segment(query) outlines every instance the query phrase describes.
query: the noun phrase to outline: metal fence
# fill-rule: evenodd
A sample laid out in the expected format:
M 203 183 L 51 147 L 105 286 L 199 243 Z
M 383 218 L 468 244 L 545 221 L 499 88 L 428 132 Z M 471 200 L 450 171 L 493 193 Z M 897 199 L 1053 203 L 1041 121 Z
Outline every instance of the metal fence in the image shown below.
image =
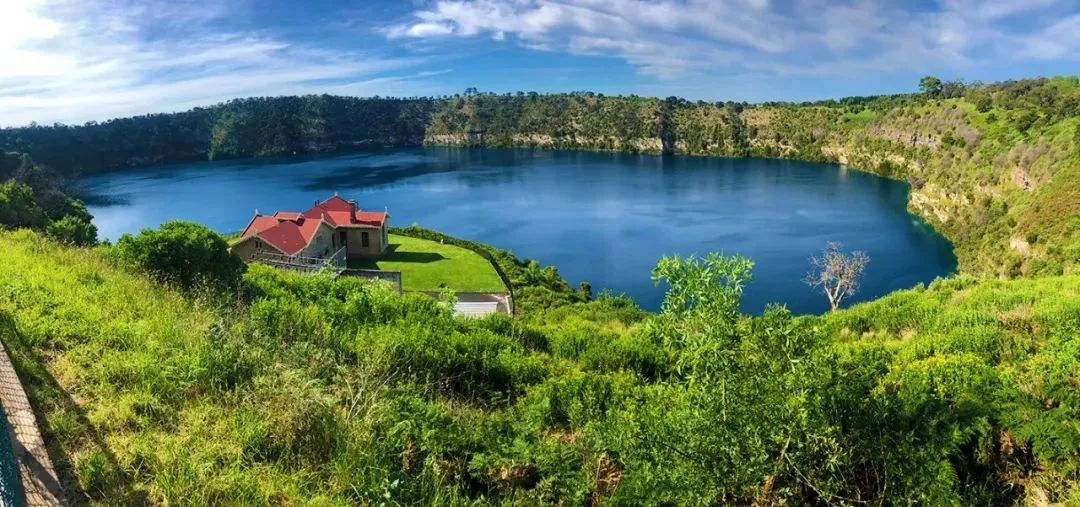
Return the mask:
M 12 506 L 21 507 L 25 505 L 24 496 L 18 465 L 13 449 L 11 435 L 12 431 L 2 405 L 0 405 L 0 507 L 7 507 Z
M 266 252 L 261 252 L 254 255 L 254 260 L 276 267 L 291 269 L 304 272 L 313 271 L 318 271 L 322 269 L 327 268 L 340 272 L 346 268 L 345 246 L 329 257 L 308 257 L 297 255 L 290 256 L 286 255 Z

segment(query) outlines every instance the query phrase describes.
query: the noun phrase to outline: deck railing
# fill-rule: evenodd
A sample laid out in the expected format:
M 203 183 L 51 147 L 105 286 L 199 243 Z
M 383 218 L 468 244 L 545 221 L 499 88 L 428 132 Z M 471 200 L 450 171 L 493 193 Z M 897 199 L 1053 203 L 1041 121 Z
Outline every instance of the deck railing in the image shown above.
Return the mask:
M 317 271 L 326 268 L 337 271 L 339 273 L 346 268 L 346 249 L 343 247 L 328 257 L 312 257 L 296 255 L 291 256 L 277 253 L 265 252 L 261 252 L 257 253 L 253 256 L 254 260 L 273 266 L 301 271 Z
M 398 294 L 402 294 L 402 275 L 400 271 L 393 271 L 349 268 L 351 269 L 346 269 L 341 272 L 341 276 L 352 276 L 375 281 L 380 281 L 389 283 Z

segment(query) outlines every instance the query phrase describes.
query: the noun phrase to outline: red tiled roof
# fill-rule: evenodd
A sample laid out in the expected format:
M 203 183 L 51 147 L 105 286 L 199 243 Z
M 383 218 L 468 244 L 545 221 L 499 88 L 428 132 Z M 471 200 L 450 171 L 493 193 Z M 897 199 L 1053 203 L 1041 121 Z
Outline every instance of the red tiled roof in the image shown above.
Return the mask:
M 376 226 L 376 227 L 381 226 L 385 223 L 388 214 L 385 212 L 379 212 L 357 211 L 356 214 L 356 221 L 361 224 Z
M 241 235 L 241 237 L 245 237 L 253 233 L 262 231 L 275 226 L 280 222 L 275 217 L 260 215 L 257 214 L 252 219 Z
M 272 245 L 287 255 L 292 255 L 303 249 L 307 244 L 296 223 L 287 221 L 283 221 L 276 226 L 258 233 L 258 237 L 264 241 Z
M 349 211 L 329 211 L 317 205 L 306 211 L 302 214 L 309 219 L 323 219 L 333 226 L 336 227 L 349 224 Z
M 325 222 L 333 228 L 363 226 L 380 227 L 385 224 L 388 214 L 384 212 L 368 212 L 357 210 L 350 221 L 353 204 L 336 195 L 317 204 L 303 213 L 277 211 L 273 216 L 255 215 L 240 236 L 244 238 L 255 235 L 287 255 L 293 255 L 304 249 L 310 242 L 321 223 Z
M 302 214 L 309 219 L 323 218 L 334 227 L 344 227 L 357 225 L 379 227 L 385 223 L 387 216 L 387 212 L 367 212 L 357 209 L 354 220 L 350 220 L 350 213 L 352 209 L 352 205 L 344 199 L 336 195 L 315 205 Z
M 297 221 L 302 217 L 302 213 L 292 212 L 287 212 L 278 211 L 273 216 L 279 220 Z
M 275 221 L 274 225 L 251 233 L 245 232 L 244 237 L 251 235 L 256 235 L 265 242 L 273 246 L 287 255 L 293 255 L 301 251 L 310 243 L 322 221 L 318 220 L 304 220 L 298 221 L 281 220 L 271 217 L 258 217 L 271 219 Z
M 328 211 L 340 211 L 349 212 L 351 208 L 351 204 L 346 200 L 337 195 L 335 195 L 319 203 L 317 203 L 315 207 L 320 207 Z

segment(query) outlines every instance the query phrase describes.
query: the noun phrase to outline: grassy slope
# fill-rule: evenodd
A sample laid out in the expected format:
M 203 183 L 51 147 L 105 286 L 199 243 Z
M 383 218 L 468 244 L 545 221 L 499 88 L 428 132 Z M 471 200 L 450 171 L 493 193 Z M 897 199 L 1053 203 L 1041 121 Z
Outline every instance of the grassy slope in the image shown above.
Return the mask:
M 910 208 L 955 242 L 963 273 L 1008 278 L 1080 271 L 1080 185 L 1080 118 L 1075 116 L 1041 122 L 1022 132 L 1013 125 L 1019 112 L 996 108 L 981 112 L 964 99 L 949 99 L 915 107 L 893 108 L 865 126 L 851 125 L 835 129 L 822 144 L 823 151 L 831 158 L 864 170 L 904 178 L 917 183 L 910 200 Z M 1062 84 L 1065 94 L 1080 95 L 1080 87 Z M 921 137 L 913 148 L 908 140 L 916 135 Z
M 0 249 L 6 258 L 0 269 L 0 334 L 40 418 L 51 454 L 69 498 L 76 503 L 119 504 L 167 503 L 248 505 L 309 503 L 313 505 L 372 504 L 391 498 L 423 498 L 436 504 L 461 503 L 459 486 L 438 475 L 463 473 L 471 457 L 484 446 L 502 446 L 484 431 L 508 417 L 498 406 L 554 371 L 574 371 L 573 364 L 551 357 L 536 357 L 515 341 L 487 330 L 488 322 L 456 320 L 434 300 L 423 296 L 396 296 L 384 287 L 356 280 L 294 275 L 255 265 L 271 296 L 291 284 L 298 294 L 324 299 L 317 305 L 298 303 L 296 295 L 258 300 L 250 306 L 233 309 L 200 303 L 112 265 L 108 248 L 74 249 L 57 245 L 29 231 L 0 232 Z M 428 470 L 425 460 L 409 466 L 409 452 L 422 456 L 439 452 L 439 466 L 460 468 L 461 472 Z
M 213 339 L 223 317 L 145 279 L 116 270 L 98 251 L 60 248 L 26 231 L 0 234 L 0 250 L 5 253 L 0 274 L 0 333 L 44 427 L 50 452 L 70 500 L 80 504 L 90 496 L 116 504 L 164 498 L 186 498 L 193 504 L 214 501 L 214 490 L 228 489 L 237 501 L 259 501 L 259 491 L 270 487 L 289 495 L 300 495 L 302 477 L 284 473 L 274 465 L 245 465 L 243 428 L 236 398 L 200 396 L 201 387 L 213 383 L 214 370 L 224 371 L 235 366 L 215 362 Z M 223 467 L 231 473 L 218 474 Z
M 356 284 L 342 300 L 318 278 L 262 272 L 276 284 L 311 284 L 297 293 L 325 299 L 315 307 L 295 302 L 295 296 L 255 302 L 248 308 L 220 309 L 193 301 L 112 266 L 105 250 L 63 249 L 28 232 L 0 233 L 0 270 L 0 332 L 46 428 L 47 440 L 71 496 L 103 503 L 183 501 L 187 503 L 288 503 L 306 499 L 316 504 L 375 502 L 385 493 L 402 502 L 457 503 L 472 499 L 583 503 L 611 445 L 629 461 L 646 457 L 613 439 L 635 412 L 609 417 L 604 412 L 622 410 L 621 396 L 681 396 L 677 377 L 652 385 L 675 370 L 673 350 L 658 350 L 639 314 L 594 303 L 565 306 L 544 312 L 522 332 L 503 320 L 457 322 L 425 298 L 400 298 Z M 1080 467 L 1080 395 L 1075 387 L 1080 371 L 1080 275 L 1009 281 L 946 280 L 822 317 L 800 318 L 803 323 L 834 340 L 840 386 L 870 373 L 871 391 L 855 394 L 865 412 L 908 402 L 909 391 L 940 398 L 941 410 L 983 414 L 976 432 L 990 438 L 984 459 L 996 467 L 994 479 L 1028 497 L 1080 501 L 1076 482 Z M 939 367 L 958 361 L 990 368 L 999 386 L 989 398 L 953 391 L 957 381 L 939 377 Z M 613 503 L 632 503 L 655 487 L 628 461 Z M 603 406 L 587 396 L 597 396 L 584 385 L 609 386 Z M 924 407 L 889 417 L 918 423 Z M 539 482 L 517 482 L 511 477 L 522 469 L 538 475 Z M 908 437 L 913 445 L 936 430 L 916 427 Z
M 997 477 L 1005 487 L 1014 488 L 1029 505 L 1051 502 L 1080 506 L 1080 275 L 1002 281 L 960 277 L 935 281 L 930 287 L 898 291 L 877 300 L 809 320 L 835 339 L 841 357 L 874 357 L 866 352 L 877 349 L 889 351 L 889 373 L 878 385 L 874 394 L 923 387 L 940 403 L 952 403 L 955 410 L 978 410 L 978 398 L 955 389 L 944 376 L 935 377 L 934 369 L 949 361 L 968 361 L 991 367 L 998 389 L 982 409 L 993 430 L 976 445 L 975 460 L 992 463 Z M 963 376 L 958 384 L 964 389 L 974 389 L 974 379 Z M 917 444 L 925 435 L 913 432 L 904 444 Z M 1023 470 L 1031 460 L 1038 464 L 1035 470 Z M 922 417 L 917 410 L 910 415 Z
M 469 397 L 503 400 L 566 376 L 596 380 L 611 374 L 635 386 L 669 367 L 660 351 L 628 349 L 642 339 L 641 327 L 601 316 L 596 325 L 593 304 L 561 306 L 539 317 L 541 330 L 514 337 L 459 329 L 426 309 L 409 315 L 416 324 L 384 323 L 355 337 L 320 329 L 315 309 L 294 309 L 294 329 L 279 321 L 271 334 L 264 330 L 269 308 L 224 311 L 208 308 L 112 268 L 98 253 L 60 249 L 23 233 L 0 236 L 6 262 L 0 269 L 0 331 L 49 429 L 51 447 L 69 489 L 102 499 L 273 502 L 323 495 L 325 502 L 375 500 L 380 487 L 400 498 L 447 499 L 438 495 L 525 493 L 505 481 L 505 459 L 539 466 L 546 482 L 562 447 L 546 438 L 557 432 L 595 436 L 605 432 L 604 420 L 581 420 L 554 428 L 524 420 L 533 408 L 459 402 L 463 388 Z M 916 423 L 897 444 L 916 445 L 936 429 L 917 426 L 922 408 L 904 412 L 907 403 L 927 393 L 948 410 L 981 415 L 954 439 L 977 435 L 967 451 L 951 458 L 958 467 L 992 475 L 995 484 L 1029 500 L 1080 503 L 1080 398 L 1080 277 L 1074 274 L 1008 281 L 955 279 L 896 294 L 834 314 L 802 320 L 835 342 L 833 353 L 854 372 L 868 361 L 882 368 L 861 408 L 900 407 L 900 415 Z M 914 183 L 911 207 L 956 241 L 964 272 L 1009 277 L 1074 273 L 1080 263 L 1080 127 L 1075 113 L 1054 119 L 1039 111 L 1029 129 L 1014 126 L 1030 110 L 995 106 L 981 112 L 964 98 L 878 108 L 765 105 L 717 115 L 709 104 L 678 111 L 701 124 L 682 134 L 719 133 L 721 143 L 702 137 L 680 149 L 699 154 L 749 154 L 838 161 Z M 368 371 L 409 371 L 432 382 L 394 384 L 397 394 L 376 387 L 366 399 L 416 405 L 405 418 L 342 420 L 355 403 L 342 379 L 367 379 Z M 409 479 L 395 492 L 387 488 L 409 465 L 410 448 L 427 457 L 424 470 L 469 468 L 460 475 Z M 482 443 L 492 439 L 483 424 L 491 424 L 537 445 L 502 454 Z M 982 397 L 943 364 L 991 372 L 993 395 Z M 544 276 L 537 266 L 516 266 L 510 277 L 524 289 Z M 382 355 L 409 351 L 411 360 L 388 367 Z M 1057 80 L 1045 85 L 1076 93 L 1076 80 Z M 878 433 L 892 427 L 890 418 L 871 426 Z M 312 441 L 304 435 L 332 435 L 334 442 Z M 633 491 L 634 474 L 627 473 L 622 491 Z M 469 368 L 476 357 L 485 357 L 480 374 Z M 384 302 L 375 311 L 414 303 Z M 429 355 L 431 350 L 456 350 L 448 357 Z M 968 487 L 979 478 L 952 478 Z M 586 457 L 594 459 L 603 449 L 586 449 Z M 589 148 L 620 149 L 615 143 Z
M 489 261 L 474 252 L 457 246 L 412 237 L 389 234 L 390 250 L 383 258 L 376 261 L 350 262 L 350 267 L 398 271 L 402 273 L 403 290 L 412 291 L 438 291 L 444 287 L 461 292 L 499 292 L 507 290 Z

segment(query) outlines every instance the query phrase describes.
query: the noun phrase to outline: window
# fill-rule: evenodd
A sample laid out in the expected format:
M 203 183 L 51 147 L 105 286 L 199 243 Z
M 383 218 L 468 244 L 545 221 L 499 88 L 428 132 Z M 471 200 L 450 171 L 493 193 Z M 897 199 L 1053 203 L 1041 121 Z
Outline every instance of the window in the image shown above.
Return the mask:
M 338 242 L 340 246 L 345 246 L 346 244 L 346 232 L 344 231 L 339 231 L 338 236 Z
M 369 243 L 369 233 L 367 232 L 362 232 L 361 235 L 362 248 L 367 248 L 370 246 Z

